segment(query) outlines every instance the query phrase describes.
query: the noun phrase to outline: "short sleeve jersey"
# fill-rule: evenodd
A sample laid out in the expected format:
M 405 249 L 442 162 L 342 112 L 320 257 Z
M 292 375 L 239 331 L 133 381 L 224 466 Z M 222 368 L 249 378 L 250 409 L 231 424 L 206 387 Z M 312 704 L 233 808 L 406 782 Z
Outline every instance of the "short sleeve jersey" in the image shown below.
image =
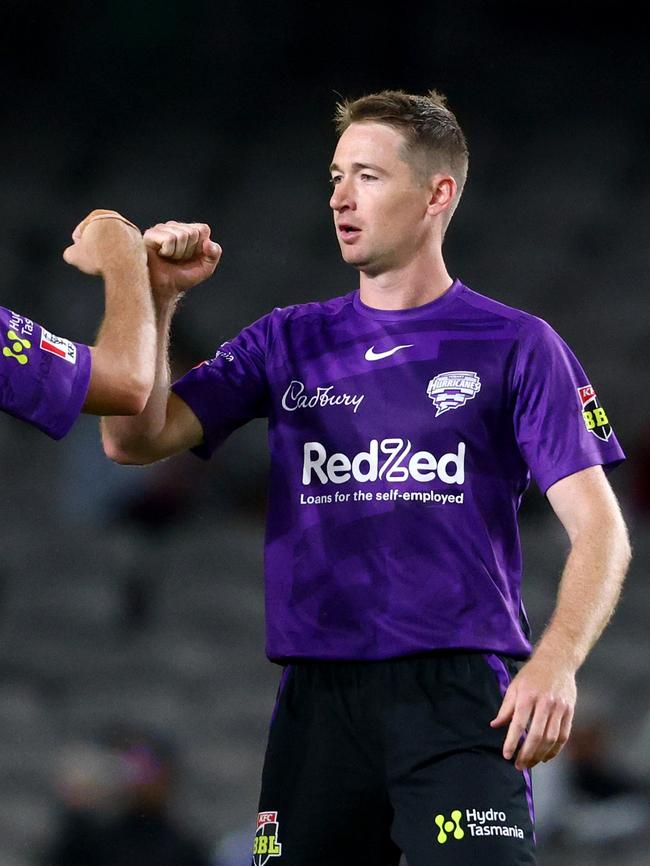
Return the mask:
M 91 358 L 89 346 L 78 344 L 52 334 L 40 325 L 27 318 L 0 306 L 0 409 L 36 427 L 54 439 L 60 439 L 67 433 L 79 415 L 87 394 L 91 370 Z
M 204 438 L 196 453 L 207 458 L 234 429 L 255 417 L 267 417 L 271 465 L 265 549 L 267 652 L 270 659 L 378 659 L 448 648 L 486 650 L 524 658 L 530 653 L 529 631 L 521 599 L 522 559 L 516 513 L 532 475 L 543 492 L 563 477 L 595 465 L 614 466 L 624 458 L 605 411 L 580 364 L 562 339 L 543 320 L 475 293 L 457 280 L 441 297 L 420 307 L 389 311 L 368 308 L 356 292 L 336 299 L 274 310 L 217 349 L 216 355 L 176 382 L 172 389 L 191 407 L 203 426 Z

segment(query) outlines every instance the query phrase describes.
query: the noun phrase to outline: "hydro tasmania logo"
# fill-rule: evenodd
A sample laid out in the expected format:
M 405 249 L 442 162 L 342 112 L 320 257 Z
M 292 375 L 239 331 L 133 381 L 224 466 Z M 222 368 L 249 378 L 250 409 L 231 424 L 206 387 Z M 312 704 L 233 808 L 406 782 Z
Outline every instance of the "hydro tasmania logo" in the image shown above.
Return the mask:
M 463 817 L 467 828 L 471 837 L 496 836 L 503 836 L 524 839 L 524 831 L 518 825 L 508 823 L 506 812 L 493 809 L 481 810 L 472 808 L 463 811 L 456 809 L 451 812 L 449 820 L 444 814 L 440 813 L 435 816 L 434 821 L 439 830 L 435 838 L 440 845 L 445 844 L 451 839 L 460 841 L 467 835 L 463 826 Z
M 11 347 L 4 346 L 2 350 L 3 357 L 13 358 L 22 366 L 28 364 L 29 360 L 26 351 L 32 348 L 32 343 L 28 340 L 19 336 L 12 328 L 7 331 L 7 336 L 11 343 Z
M 450 371 L 437 375 L 429 381 L 427 388 L 427 396 L 431 399 L 436 410 L 436 417 L 452 409 L 457 409 L 476 396 L 482 388 L 479 376 L 475 372 L 465 371 Z
M 253 862 L 254 866 L 264 866 L 270 858 L 281 856 L 282 850 L 282 845 L 277 841 L 278 837 L 279 823 L 276 811 L 258 812 L 257 827 L 253 848 Z

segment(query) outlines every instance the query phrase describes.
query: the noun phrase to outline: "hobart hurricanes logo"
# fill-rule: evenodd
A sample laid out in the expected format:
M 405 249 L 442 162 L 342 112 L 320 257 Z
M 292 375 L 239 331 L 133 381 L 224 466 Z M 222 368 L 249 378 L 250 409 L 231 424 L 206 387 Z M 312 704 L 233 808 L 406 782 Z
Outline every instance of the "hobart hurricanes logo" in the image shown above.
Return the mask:
M 302 483 L 308 485 L 314 482 L 341 484 L 353 479 L 361 483 L 372 482 L 384 479 L 389 482 L 403 482 L 409 479 L 425 483 L 437 478 L 445 484 L 463 484 L 465 479 L 465 443 L 459 442 L 457 451 L 435 457 L 431 452 L 423 450 L 413 452 L 411 441 L 400 438 L 387 438 L 382 440 L 372 439 L 367 450 L 351 456 L 338 452 L 329 455 L 323 443 L 315 441 L 304 443 Z
M 257 828 L 253 848 L 253 862 L 254 866 L 264 866 L 271 857 L 280 857 L 282 850 L 282 846 L 278 841 L 278 837 L 279 823 L 276 810 L 258 813 L 257 824 Z
M 492 808 L 485 810 L 470 808 L 463 811 L 456 809 L 451 811 L 449 819 L 444 813 L 435 814 L 434 821 L 438 829 L 436 836 L 437 842 L 442 845 L 451 840 L 463 840 L 467 835 L 468 830 L 471 837 L 498 836 L 524 839 L 524 831 L 518 825 L 510 823 L 506 813 Z
M 480 379 L 475 372 L 465 371 L 452 371 L 439 374 L 429 381 L 427 388 L 427 396 L 431 399 L 436 410 L 436 417 L 450 410 L 459 408 L 478 394 L 481 389 Z
M 577 389 L 582 408 L 582 414 L 586 429 L 599 439 L 606 442 L 613 432 L 606 413 L 599 401 L 595 391 L 591 385 L 586 385 Z

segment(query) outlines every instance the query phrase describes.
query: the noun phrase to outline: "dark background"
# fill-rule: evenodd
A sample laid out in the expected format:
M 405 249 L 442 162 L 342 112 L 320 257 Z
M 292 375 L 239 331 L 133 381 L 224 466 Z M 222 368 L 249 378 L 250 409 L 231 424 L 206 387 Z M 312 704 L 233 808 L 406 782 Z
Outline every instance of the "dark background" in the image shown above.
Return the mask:
M 550 811 L 547 848 L 567 864 L 611 862 L 640 863 L 644 818 L 625 834 L 621 815 L 646 814 L 648 721 L 647 606 L 642 580 L 650 560 L 648 288 L 650 72 L 647 25 L 624 4 L 414 3 L 380 9 L 377 4 L 190 2 L 29 3 L 6 0 L 0 11 L 0 130 L 2 303 L 73 339 L 92 343 L 102 312 L 101 284 L 68 269 L 59 258 L 74 225 L 93 207 L 117 208 L 143 227 L 169 219 L 209 222 L 225 253 L 215 278 L 190 292 L 176 319 L 172 346 L 178 375 L 212 353 L 221 342 L 273 307 L 342 294 L 356 287 L 357 276 L 340 262 L 328 205 L 328 166 L 335 144 L 331 120 L 337 99 L 390 87 L 422 93 L 432 86 L 446 93 L 470 143 L 470 178 L 444 247 L 448 270 L 476 290 L 544 317 L 566 338 L 586 368 L 630 459 L 612 478 L 631 526 L 637 557 L 621 610 L 584 671 L 584 725 L 608 769 L 626 783 L 614 791 L 609 835 L 581 804 L 590 798 L 576 783 L 567 757 L 564 780 L 551 780 L 548 790 L 562 806 Z M 241 430 L 208 467 L 187 456 L 146 471 L 109 465 L 101 453 L 95 419 L 83 418 L 64 442 L 56 444 L 7 417 L 0 419 L 3 484 L 4 561 L 0 568 L 0 669 L 5 709 L 0 726 L 30 772 L 9 768 L 3 828 L 8 866 L 32 864 L 57 826 L 53 757 L 71 741 L 89 741 L 111 718 L 162 726 L 176 738 L 185 766 L 176 796 L 177 810 L 209 847 L 254 816 L 262 750 L 278 672 L 263 660 L 260 560 L 267 460 L 262 422 Z M 522 512 L 530 605 L 538 630 L 551 608 L 565 542 L 545 502 L 532 490 Z M 194 579 L 196 610 L 182 595 Z M 235 604 L 243 592 L 251 619 Z M 161 680 L 154 697 L 144 686 Z

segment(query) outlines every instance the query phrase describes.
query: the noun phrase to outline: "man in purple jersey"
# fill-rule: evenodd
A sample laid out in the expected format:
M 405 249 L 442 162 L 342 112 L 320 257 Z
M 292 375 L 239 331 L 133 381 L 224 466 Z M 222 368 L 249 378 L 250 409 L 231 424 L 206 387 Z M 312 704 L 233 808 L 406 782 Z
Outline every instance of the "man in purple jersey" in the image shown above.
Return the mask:
M 150 265 L 160 324 L 157 379 L 145 411 L 138 417 L 103 421 L 104 449 L 119 463 L 149 463 L 189 448 L 207 458 L 235 429 L 254 417 L 268 417 L 271 470 L 265 553 L 267 655 L 284 667 L 269 735 L 253 852 L 254 866 L 350 866 L 397 863 L 402 852 L 411 866 L 535 863 L 530 768 L 557 755 L 569 736 L 576 697 L 575 674 L 614 610 L 630 555 L 625 524 L 604 472 L 624 457 L 592 385 L 570 349 L 544 321 L 478 294 L 447 273 L 441 243 L 465 182 L 468 155 L 464 134 L 440 93 L 418 96 L 388 90 L 339 105 L 330 202 L 342 257 L 359 271 L 359 290 L 331 300 L 273 309 L 170 388 L 166 362 L 167 334 L 177 296 L 191 285 L 187 269 L 210 273 L 219 254 L 206 238 L 177 223 L 154 226 L 144 240 L 160 257 Z M 554 614 L 533 652 L 521 596 L 522 564 L 516 513 L 532 476 L 545 494 L 572 541 Z
M 78 225 L 73 234 L 73 243 L 64 251 L 64 260 L 86 273 L 102 275 L 105 283 L 105 316 L 95 345 L 90 347 L 55 335 L 25 316 L 0 306 L 0 409 L 36 427 L 57 440 L 66 434 L 80 413 L 130 415 L 142 411 L 150 393 L 154 377 L 155 339 L 154 311 L 148 274 L 146 249 L 139 229 L 115 211 L 95 210 Z

